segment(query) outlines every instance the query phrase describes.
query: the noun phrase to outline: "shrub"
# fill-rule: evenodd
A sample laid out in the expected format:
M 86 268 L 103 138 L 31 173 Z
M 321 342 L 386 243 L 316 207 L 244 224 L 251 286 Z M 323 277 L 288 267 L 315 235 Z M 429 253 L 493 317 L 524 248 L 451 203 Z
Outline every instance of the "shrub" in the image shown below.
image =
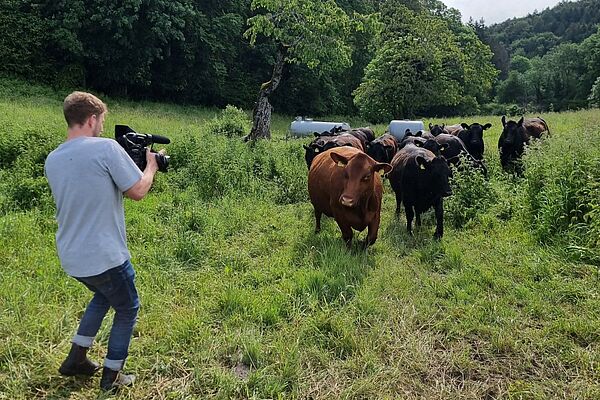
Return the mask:
M 559 242 L 577 249 L 579 253 L 597 254 L 600 234 L 600 170 L 598 166 L 600 162 L 600 136 L 586 133 L 583 137 L 559 136 L 531 146 L 524 158 L 526 209 L 531 227 L 537 239 L 542 242 Z
M 207 127 L 207 131 L 212 134 L 219 135 L 224 135 L 228 137 L 239 137 L 243 136 L 249 132 L 251 125 L 251 121 L 243 110 L 231 105 L 227 105 L 225 109 L 221 111 L 220 115 L 208 122 Z
M 444 206 L 446 215 L 446 220 L 455 227 L 460 228 L 486 210 L 496 199 L 496 194 L 489 181 L 483 175 L 480 171 L 471 169 L 464 169 L 458 170 L 454 169 L 451 185 L 452 185 L 453 195 L 447 199 Z M 468 161 L 463 159 L 462 164 L 467 165 Z

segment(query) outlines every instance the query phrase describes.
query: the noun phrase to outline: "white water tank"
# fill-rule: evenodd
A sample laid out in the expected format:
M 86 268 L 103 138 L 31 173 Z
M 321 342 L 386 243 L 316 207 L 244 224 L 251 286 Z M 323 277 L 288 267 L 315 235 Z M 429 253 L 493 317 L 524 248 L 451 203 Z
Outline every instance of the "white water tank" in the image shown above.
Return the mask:
M 321 132 L 329 131 L 334 128 L 338 128 L 341 127 L 345 130 L 350 130 L 349 124 L 344 122 L 333 122 L 315 121 L 311 118 L 297 117 L 291 124 L 290 128 L 290 132 L 292 136 L 312 136 L 314 132 L 323 133 Z
M 392 135 L 399 141 L 400 141 L 404 138 L 406 130 L 410 129 L 411 132 L 415 133 L 421 130 L 424 130 L 424 125 L 423 121 L 398 120 L 392 120 L 389 125 L 388 132 Z

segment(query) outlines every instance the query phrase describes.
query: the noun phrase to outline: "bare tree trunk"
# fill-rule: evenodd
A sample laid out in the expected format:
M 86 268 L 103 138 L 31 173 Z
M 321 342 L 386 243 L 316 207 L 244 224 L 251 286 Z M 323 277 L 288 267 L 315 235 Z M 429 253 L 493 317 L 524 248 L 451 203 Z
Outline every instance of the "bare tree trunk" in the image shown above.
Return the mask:
M 278 51 L 276 62 L 274 66 L 271 80 L 262 84 L 253 112 L 253 123 L 251 131 L 244 139 L 244 141 L 254 140 L 260 138 L 271 139 L 271 134 L 270 130 L 272 107 L 269 101 L 268 96 L 273 93 L 281 81 L 283 68 L 285 63 L 285 49 L 281 47 Z

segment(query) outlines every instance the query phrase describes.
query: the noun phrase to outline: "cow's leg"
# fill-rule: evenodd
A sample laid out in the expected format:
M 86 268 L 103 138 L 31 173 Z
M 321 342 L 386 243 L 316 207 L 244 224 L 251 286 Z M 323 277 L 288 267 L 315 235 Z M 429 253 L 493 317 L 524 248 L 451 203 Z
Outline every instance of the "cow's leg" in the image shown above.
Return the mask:
M 321 230 L 321 220 L 322 212 L 317 210 L 315 207 L 314 213 L 316 225 L 315 229 L 315 233 L 319 233 Z
M 399 217 L 401 209 L 402 199 L 401 193 L 398 191 L 395 193 L 396 197 L 396 212 L 395 210 L 396 217 Z
M 421 225 L 421 213 L 418 211 L 415 212 L 416 216 L 416 220 L 415 222 L 417 227 L 420 227 Z
M 443 198 L 440 198 L 435 204 L 436 229 L 434 236 L 435 239 L 441 239 L 443 235 Z
M 350 248 L 353 237 L 353 231 L 350 225 L 344 224 L 338 221 L 335 222 L 337 222 L 342 234 L 342 237 L 345 242 L 347 247 Z
M 414 217 L 414 214 L 412 206 L 410 206 L 405 203 L 405 208 L 406 218 L 407 228 L 408 234 L 412 236 L 412 221 Z
M 380 225 L 380 216 L 378 212 L 377 215 L 376 215 L 368 226 L 368 232 L 367 239 L 365 243 L 365 247 L 372 245 L 376 242 L 378 234 L 378 230 Z

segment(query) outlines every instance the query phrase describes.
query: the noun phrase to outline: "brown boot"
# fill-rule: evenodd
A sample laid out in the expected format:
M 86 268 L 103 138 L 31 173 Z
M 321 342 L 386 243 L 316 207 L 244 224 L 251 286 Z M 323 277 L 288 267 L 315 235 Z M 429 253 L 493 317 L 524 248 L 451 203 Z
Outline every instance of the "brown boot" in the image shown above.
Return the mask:
M 58 370 L 62 375 L 69 376 L 81 375 L 88 376 L 92 376 L 100 368 L 99 364 L 88 359 L 86 355 L 88 348 L 82 347 L 74 343 L 73 344 L 67 357 Z
M 119 372 L 106 367 L 104 366 L 100 383 L 101 390 L 110 391 L 117 390 L 122 387 L 128 386 L 132 386 L 135 380 L 135 375 L 129 375 L 123 374 Z

